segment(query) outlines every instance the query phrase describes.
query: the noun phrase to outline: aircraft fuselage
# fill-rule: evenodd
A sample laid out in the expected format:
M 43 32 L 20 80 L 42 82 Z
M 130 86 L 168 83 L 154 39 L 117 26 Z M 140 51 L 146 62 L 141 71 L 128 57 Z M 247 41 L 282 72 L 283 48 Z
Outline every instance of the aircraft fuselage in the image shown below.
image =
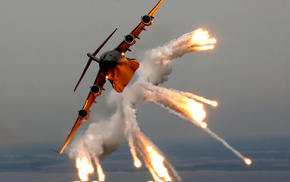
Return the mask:
M 90 109 L 93 104 L 96 103 L 96 98 L 101 95 L 106 80 L 110 81 L 114 89 L 118 92 L 123 92 L 124 89 L 131 80 L 134 75 L 135 71 L 139 68 L 139 62 L 135 59 L 130 59 L 124 56 L 127 51 L 131 51 L 129 47 L 136 43 L 136 39 L 140 39 L 139 35 L 141 32 L 146 30 L 146 27 L 152 25 L 155 13 L 156 13 L 163 0 L 159 0 L 155 7 L 147 14 L 141 17 L 141 21 L 129 34 L 125 36 L 123 41 L 113 50 L 103 53 L 99 60 L 96 56 L 102 48 L 117 30 L 116 28 L 99 47 L 92 54 L 88 53 L 87 55 L 89 59 L 74 89 L 74 92 L 78 86 L 90 65 L 93 60 L 99 63 L 100 68 L 96 78 L 94 84 L 91 88 L 87 98 L 83 107 L 78 113 L 78 117 L 68 137 L 59 154 L 63 153 L 64 150 L 83 121 L 89 120 L 90 113 Z
M 106 75 L 106 79 L 110 81 L 114 89 L 118 92 L 122 92 L 134 75 L 135 71 L 139 68 L 139 62 L 135 59 L 129 59 L 123 55 L 119 51 L 111 50 L 113 51 L 109 51 L 102 54 L 99 60 L 100 72 L 105 75 Z

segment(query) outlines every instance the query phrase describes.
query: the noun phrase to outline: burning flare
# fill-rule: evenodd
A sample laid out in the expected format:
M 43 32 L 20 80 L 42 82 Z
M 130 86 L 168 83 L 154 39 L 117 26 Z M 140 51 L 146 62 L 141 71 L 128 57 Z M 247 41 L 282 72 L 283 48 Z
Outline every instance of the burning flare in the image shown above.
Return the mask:
M 159 177 L 155 176 L 155 181 L 159 181 L 163 180 L 168 181 L 172 181 L 167 169 L 164 165 L 163 163 L 164 161 L 164 157 L 155 150 L 152 146 L 148 146 L 146 149 L 149 154 L 150 158 L 150 162 L 152 166 L 152 170 L 153 170 L 157 173 Z M 163 179 L 160 179 L 161 178 Z
M 216 43 L 216 39 L 214 38 L 210 38 L 210 36 L 207 31 L 203 31 L 202 29 L 197 29 L 193 34 L 190 41 L 191 43 L 191 47 L 195 48 L 194 49 L 194 51 L 200 51 L 209 50 L 214 48 L 214 44 Z
M 93 168 L 92 164 L 87 157 L 83 157 L 81 158 L 77 158 L 76 161 L 76 166 L 78 169 L 78 173 L 79 177 L 81 180 L 82 181 L 88 181 L 88 175 L 93 173 L 94 172 L 94 168 Z
M 75 151 L 80 151 L 81 146 L 87 155 L 75 155 L 73 151 L 72 154 L 76 160 L 76 165 L 79 170 L 79 176 L 82 181 L 88 181 L 88 175 L 95 171 L 91 163 L 91 159 L 95 161 L 99 178 L 99 181 L 105 181 L 105 175 L 100 165 L 98 156 L 107 154 L 103 150 L 103 146 L 108 142 L 119 147 L 120 140 L 115 140 L 122 137 L 115 134 L 121 131 L 126 135 L 130 149 L 134 162 L 135 167 L 139 168 L 142 164 L 137 155 L 143 158 L 143 162 L 150 172 L 155 181 L 161 182 L 170 181 L 181 181 L 181 179 L 173 167 L 159 149 L 149 139 L 141 130 L 138 125 L 137 116 L 137 111 L 135 107 L 137 100 L 141 99 L 152 102 L 164 108 L 170 113 L 175 115 L 197 126 L 221 143 L 244 161 L 247 165 L 251 165 L 251 160 L 246 158 L 232 147 L 223 139 L 217 135 L 208 128 L 207 123 L 203 121 L 206 116 L 206 112 L 204 108 L 204 103 L 215 107 L 219 104 L 216 102 L 191 93 L 158 87 L 157 85 L 166 81 L 168 76 L 171 72 L 170 64 L 172 60 L 182 56 L 187 53 L 195 51 L 201 51 L 213 49 L 216 39 L 210 37 L 207 31 L 199 29 L 181 36 L 176 40 L 172 41 L 165 45 L 147 52 L 144 57 L 140 68 L 138 72 L 139 76 L 138 82 L 131 87 L 127 87 L 124 93 L 115 97 L 112 100 L 116 101 L 118 107 L 117 111 L 110 121 L 107 128 L 103 128 L 97 132 L 96 131 L 101 125 L 93 129 L 92 132 L 88 132 L 90 137 L 84 137 L 80 142 L 85 141 L 86 145 L 75 145 Z M 99 140 L 92 142 L 87 141 L 95 138 Z M 124 123 L 127 128 L 122 129 Z M 80 158 L 78 156 L 87 156 Z M 105 141 L 104 136 L 107 137 Z
M 94 173 L 94 168 L 91 162 L 88 157 L 84 156 L 84 157 L 76 159 L 76 166 L 78 170 L 78 174 L 81 181 L 88 181 L 89 179 L 88 175 Z M 97 159 L 95 162 L 97 169 L 99 181 L 101 182 L 105 181 L 105 175 L 100 164 Z
M 162 181 L 172 181 L 173 179 L 177 179 L 177 181 L 182 181 L 175 170 L 158 149 L 146 136 L 139 128 L 136 116 L 137 116 L 137 111 L 132 103 L 127 100 L 123 101 L 124 113 L 126 119 L 128 143 L 129 144 L 131 153 L 134 160 L 134 164 L 137 168 L 141 167 L 141 161 L 137 158 L 137 151 L 143 159 L 145 165 L 148 169 L 155 181 L 161 182 Z M 136 88 L 140 88 L 139 86 L 135 84 Z
M 134 162 L 135 160 L 134 164 L 136 168 L 140 168 L 142 165 L 141 161 L 136 157 L 134 158 Z
M 138 147 L 137 149 L 141 156 L 142 156 L 146 166 L 149 170 L 151 174 L 155 181 L 161 182 L 168 181 L 172 181 L 172 177 L 171 177 L 170 173 L 174 175 L 175 178 L 180 182 L 180 178 L 174 169 L 168 162 L 162 154 L 154 144 L 140 131 L 136 136 L 135 140 Z
M 206 128 L 207 127 L 207 123 L 203 122 L 200 123 L 200 124 L 202 128 Z
M 242 154 L 229 145 L 226 141 L 210 130 L 207 125 L 203 120 L 206 116 L 206 112 L 203 108 L 203 104 L 197 102 L 184 96 L 181 92 L 155 86 L 147 82 L 139 82 L 140 86 L 144 89 L 144 100 L 152 102 L 157 104 L 161 106 L 167 110 L 171 113 L 203 129 L 207 133 L 214 138 L 220 142 L 226 147 L 243 160 L 249 165 L 251 163 L 250 159 L 245 158 Z M 187 95 L 189 94 L 184 94 Z
M 186 106 L 188 111 L 190 112 L 193 119 L 199 123 L 202 123 L 204 118 L 206 117 L 206 113 L 204 109 L 202 108 L 204 107 L 203 104 L 197 102 L 191 99 L 188 99 L 189 100 L 185 103 L 185 107 Z M 182 98 L 184 99 L 188 100 L 186 98 Z
M 185 96 L 181 92 L 174 90 L 170 90 L 168 89 L 155 86 L 147 82 L 139 82 L 140 86 L 144 89 L 144 99 L 148 101 L 153 102 L 159 105 L 160 105 L 168 110 L 172 113 L 186 120 L 191 123 L 196 125 L 199 127 L 203 128 L 203 129 L 207 127 L 207 123 L 203 121 L 206 116 L 206 112 L 204 109 L 204 105 L 192 99 Z
M 106 181 L 105 180 L 105 175 L 100 164 L 98 163 L 96 164 L 97 166 L 98 178 L 100 182 Z
M 252 161 L 248 158 L 245 158 L 244 160 L 247 165 L 251 165 Z

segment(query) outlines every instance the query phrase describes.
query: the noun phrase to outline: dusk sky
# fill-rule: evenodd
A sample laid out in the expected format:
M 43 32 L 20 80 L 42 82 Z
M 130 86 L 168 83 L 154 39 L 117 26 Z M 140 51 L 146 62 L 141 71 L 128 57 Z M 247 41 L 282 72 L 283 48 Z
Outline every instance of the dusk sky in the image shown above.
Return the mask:
M 289 60 L 290 2 L 286 0 L 247 0 L 243 1 L 231 0 L 184 0 L 180 1 L 164 0 L 155 17 L 154 24 L 141 34 L 140 38 L 127 56 L 136 58 L 141 62 L 145 51 L 162 45 L 184 34 L 200 28 L 208 31 L 211 36 L 216 38 L 217 42 L 214 50 L 190 53 L 172 62 L 172 72 L 168 81 L 160 86 L 193 93 L 210 99 L 217 100 L 219 104 L 217 108 L 206 107 L 208 127 L 222 137 L 289 136 L 290 126 L 289 118 L 290 102 L 290 64 Z M 51 1 L 27 0 L 0 0 L 0 20 L 1 24 L 0 43 L 1 64 L 0 69 L 0 112 L 1 116 L 0 129 L 0 145 L 5 145 L 24 142 L 36 142 L 45 141 L 64 142 L 77 116 L 77 111 L 82 107 L 99 68 L 97 64 L 92 64 L 75 94 L 73 89 L 87 61 L 86 53 L 94 51 L 116 27 L 118 30 L 101 52 L 115 48 L 122 40 L 140 21 L 140 17 L 149 12 L 157 2 L 156 0 L 102 0 L 71 0 Z M 150 103 L 139 102 L 137 106 L 139 123 L 142 130 L 152 139 L 195 138 L 208 137 L 201 130 L 174 116 Z M 100 120 L 114 112 L 114 104 L 108 105 L 106 101 L 112 88 L 107 82 L 105 89 L 96 106 L 92 107 L 92 115 L 95 121 Z M 87 121 L 82 127 L 80 131 L 93 121 Z

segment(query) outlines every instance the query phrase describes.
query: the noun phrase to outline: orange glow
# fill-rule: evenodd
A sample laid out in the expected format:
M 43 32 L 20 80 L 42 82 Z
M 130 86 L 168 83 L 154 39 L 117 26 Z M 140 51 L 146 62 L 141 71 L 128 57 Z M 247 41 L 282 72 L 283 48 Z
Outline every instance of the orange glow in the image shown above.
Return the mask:
M 148 146 L 147 149 L 148 152 L 152 152 L 153 150 L 154 149 L 150 146 Z
M 202 128 L 207 128 L 207 123 L 203 122 L 203 121 L 206 116 L 206 111 L 204 110 L 204 106 L 203 104 L 196 101 L 197 100 L 202 101 L 211 105 L 216 106 L 217 102 L 206 99 L 202 97 L 187 93 L 179 93 L 165 89 L 158 89 L 154 90 L 153 86 L 151 91 L 155 91 L 159 93 L 162 93 L 165 97 L 163 101 L 161 101 L 178 113 L 181 114 L 187 118 L 191 120 L 190 122 Z M 156 96 L 151 95 L 153 96 L 152 100 L 156 99 L 159 100 L 158 96 L 157 94 L 155 99 L 154 97 Z
M 140 168 L 142 165 L 141 161 L 136 157 L 134 159 L 134 164 L 136 168 Z
M 82 181 L 88 181 L 88 175 L 93 173 L 94 171 L 94 169 L 91 163 L 87 157 L 83 157 L 81 158 L 77 158 L 76 161 L 76 166 L 78 169 L 78 173 L 79 177 L 81 180 Z
M 105 180 L 105 175 L 100 164 L 98 162 L 97 166 L 98 178 L 100 182 L 106 181 Z
M 200 51 L 209 50 L 214 48 L 214 44 L 216 43 L 216 39 L 214 38 L 210 38 L 210 36 L 207 31 L 203 31 L 202 29 L 197 29 L 199 30 L 196 30 L 190 40 L 191 44 L 191 48 L 192 46 L 194 49 L 194 51 Z
M 135 138 L 137 143 L 136 143 L 139 150 L 140 154 L 143 158 L 145 165 L 148 169 L 152 176 L 154 180 L 154 181 L 159 182 L 172 181 L 172 179 L 169 173 L 173 170 L 169 167 L 171 166 L 166 166 L 167 162 L 165 158 L 152 143 L 140 130 L 139 133 L 135 136 L 138 138 Z M 138 159 L 137 156 L 136 159 Z
M 219 106 L 218 105 L 218 102 L 214 101 L 213 101 L 211 105 L 215 107 Z
M 150 157 L 150 160 L 151 166 L 149 169 L 155 181 L 172 181 L 167 169 L 164 165 L 163 163 L 164 161 L 164 157 L 155 150 L 152 146 L 148 146 L 146 149 Z
M 248 158 L 245 158 L 244 160 L 247 165 L 251 165 L 252 161 Z
M 193 100 L 189 99 L 187 104 L 188 110 L 189 112 L 190 110 L 191 116 L 192 118 L 199 123 L 202 123 L 203 119 L 206 117 L 206 113 L 204 109 L 202 108 L 204 107 L 203 104 L 197 102 Z M 203 125 L 204 127 L 204 124 Z
M 200 123 L 200 124 L 202 128 L 206 128 L 207 127 L 207 123 L 203 122 Z

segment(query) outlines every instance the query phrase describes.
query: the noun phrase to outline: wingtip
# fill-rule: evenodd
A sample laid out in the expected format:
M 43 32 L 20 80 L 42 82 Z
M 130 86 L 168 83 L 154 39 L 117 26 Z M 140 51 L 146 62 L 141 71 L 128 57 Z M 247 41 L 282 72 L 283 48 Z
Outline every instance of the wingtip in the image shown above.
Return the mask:
M 68 143 L 67 141 L 62 148 L 58 153 L 61 155 L 64 151 Z
M 63 153 L 64 149 L 63 147 L 62 150 L 57 153 L 61 155 Z

